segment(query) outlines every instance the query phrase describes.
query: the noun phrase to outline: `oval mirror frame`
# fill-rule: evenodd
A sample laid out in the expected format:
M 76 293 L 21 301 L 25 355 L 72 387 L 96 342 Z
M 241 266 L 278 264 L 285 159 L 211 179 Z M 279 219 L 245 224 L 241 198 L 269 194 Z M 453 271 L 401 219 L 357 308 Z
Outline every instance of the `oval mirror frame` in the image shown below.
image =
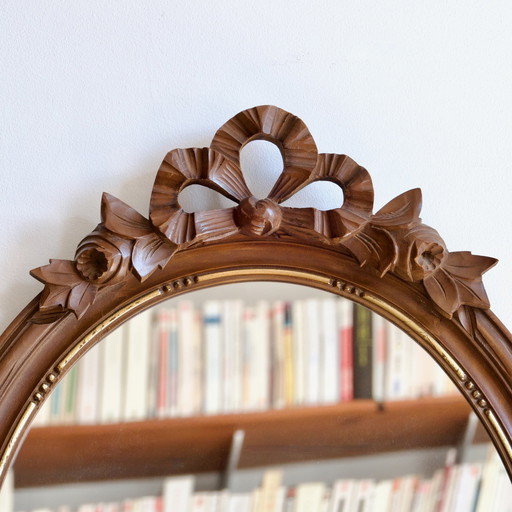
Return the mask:
M 187 291 L 227 283 L 250 281 L 281 281 L 317 287 L 361 303 L 399 326 L 425 348 L 450 376 L 482 422 L 500 454 L 508 472 L 512 476 L 512 336 L 490 310 L 481 275 L 497 260 L 464 252 L 449 252 L 438 232 L 420 222 L 421 190 L 410 190 L 393 199 L 377 213 L 373 213 L 373 188 L 369 173 L 346 155 L 319 154 L 308 128 L 299 118 L 274 106 L 259 106 L 240 112 L 217 131 L 209 148 L 175 149 L 166 155 L 155 178 L 148 219 L 115 197 L 104 193 L 101 204 L 101 223 L 79 243 L 74 260 L 54 260 L 30 273 L 44 284 L 44 290 L 22 310 L 0 339 L 0 483 L 15 455 L 32 420 L 47 396 L 79 357 L 121 323 L 147 307 Z M 283 156 L 284 170 L 266 199 L 256 200 L 249 191 L 240 168 L 239 152 L 246 143 L 259 138 L 277 144 Z M 279 205 L 308 184 L 327 179 L 342 188 L 344 199 L 339 208 L 322 212 L 313 208 L 288 208 Z M 179 193 L 188 186 L 197 184 L 211 188 L 237 203 L 234 208 L 186 213 L 180 208 Z

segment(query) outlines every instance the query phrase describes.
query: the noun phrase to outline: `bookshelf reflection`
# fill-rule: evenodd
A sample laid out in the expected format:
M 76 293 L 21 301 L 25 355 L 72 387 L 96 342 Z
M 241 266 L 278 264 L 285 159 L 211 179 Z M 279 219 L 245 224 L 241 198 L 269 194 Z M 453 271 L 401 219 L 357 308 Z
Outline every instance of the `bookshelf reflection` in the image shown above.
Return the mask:
M 297 407 L 333 404 L 359 399 L 387 401 L 451 394 L 457 392 L 449 378 L 422 349 L 395 326 L 365 308 L 342 298 L 302 286 L 276 283 L 242 283 L 198 291 L 168 301 L 139 315 L 119 328 L 86 354 L 59 385 L 38 415 L 36 425 L 99 424 L 152 419 L 240 413 Z
M 443 467 L 448 447 L 460 446 L 465 436 L 478 443 L 488 440 L 482 430 L 468 434 L 469 408 L 447 376 L 421 347 L 388 321 L 343 298 L 303 286 L 275 283 L 242 283 L 197 291 L 168 301 L 133 318 L 93 348 L 65 376 L 40 411 L 15 463 L 16 486 L 25 487 L 186 474 L 216 475 L 226 468 L 233 432 L 241 429 L 246 435 L 239 462 L 239 468 L 261 468 L 272 465 L 302 466 L 302 476 L 319 471 L 318 461 L 341 477 L 376 478 L 395 477 L 420 470 L 423 478 L 431 477 L 436 465 Z M 347 465 L 357 469 L 358 464 L 367 469 L 347 473 Z M 428 463 L 411 463 L 411 459 L 428 458 Z

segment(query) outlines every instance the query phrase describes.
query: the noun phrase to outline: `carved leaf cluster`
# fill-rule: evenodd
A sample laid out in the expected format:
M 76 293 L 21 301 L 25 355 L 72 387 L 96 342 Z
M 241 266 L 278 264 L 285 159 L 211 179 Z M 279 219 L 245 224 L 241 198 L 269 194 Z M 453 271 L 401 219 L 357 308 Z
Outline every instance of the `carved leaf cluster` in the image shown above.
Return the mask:
M 102 198 L 101 213 L 102 223 L 79 244 L 75 261 L 65 260 L 49 260 L 51 264 L 31 270 L 31 275 L 45 284 L 40 303 L 40 315 L 36 320 L 45 320 L 54 321 L 56 313 L 72 311 L 79 319 L 94 301 L 99 288 L 122 283 L 129 271 L 133 272 L 139 281 L 144 281 L 158 268 L 164 268 L 176 250 L 176 245 L 161 237 L 153 228 L 150 222 L 132 208 L 113 196 L 105 193 Z M 87 259 L 91 251 L 106 255 L 105 260 L 108 264 L 106 269 L 90 269 L 98 263 L 91 258 Z
M 102 224 L 111 232 L 134 241 L 134 246 L 132 252 L 132 268 L 141 282 L 148 277 L 158 268 L 163 268 L 168 262 L 176 250 L 177 245 L 162 237 L 155 231 L 150 221 L 122 201 L 108 194 L 104 194 L 102 202 Z
M 437 232 L 428 226 L 422 224 L 419 216 L 421 208 L 421 190 L 413 189 L 398 196 L 376 213 L 362 230 L 343 243 L 355 257 L 361 266 L 367 265 L 377 270 L 381 277 L 390 271 L 411 281 L 421 280 L 429 296 L 446 314 L 451 315 L 464 305 L 480 308 L 489 308 L 489 302 L 482 281 L 482 274 L 496 264 L 497 260 L 489 257 L 473 255 L 469 252 L 448 252 L 443 241 Z

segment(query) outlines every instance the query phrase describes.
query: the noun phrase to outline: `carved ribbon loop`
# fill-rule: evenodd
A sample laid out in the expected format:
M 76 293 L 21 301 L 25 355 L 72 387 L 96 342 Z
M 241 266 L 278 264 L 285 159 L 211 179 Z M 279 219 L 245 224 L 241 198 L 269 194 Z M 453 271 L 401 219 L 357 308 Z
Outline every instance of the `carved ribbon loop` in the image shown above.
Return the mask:
M 229 236 L 239 231 L 246 234 L 265 236 L 277 232 L 281 227 L 287 231 L 313 230 L 319 237 L 335 240 L 346 238 L 361 228 L 371 215 L 373 204 L 373 189 L 369 173 L 346 155 L 319 154 L 313 138 L 303 121 L 288 112 L 273 106 L 259 106 L 239 113 L 222 126 L 215 135 L 210 148 L 173 150 L 166 156 L 157 174 L 150 204 L 150 217 L 152 222 L 168 240 L 177 244 L 185 244 L 206 239 L 212 240 Z M 255 139 L 263 139 L 274 143 L 280 148 L 284 163 L 283 170 L 266 200 L 257 201 L 252 196 L 245 182 L 240 166 L 240 152 L 244 145 Z M 344 203 L 338 208 L 324 212 L 309 208 L 281 209 L 278 205 L 309 184 L 322 180 L 331 181 L 341 187 L 344 193 Z M 200 184 L 217 191 L 239 204 L 239 208 L 193 213 L 184 212 L 178 201 L 179 193 L 190 184 Z

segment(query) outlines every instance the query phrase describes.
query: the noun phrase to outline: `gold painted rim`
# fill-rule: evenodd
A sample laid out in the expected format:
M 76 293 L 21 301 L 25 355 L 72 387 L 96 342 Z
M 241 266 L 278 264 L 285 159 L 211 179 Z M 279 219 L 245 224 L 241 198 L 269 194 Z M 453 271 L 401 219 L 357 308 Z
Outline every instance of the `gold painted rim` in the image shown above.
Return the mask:
M 503 445 L 510 459 L 512 459 L 512 446 L 499 422 L 492 410 L 487 409 L 485 413 Z
M 145 303 L 163 294 L 162 289 L 158 289 L 143 296 L 117 311 L 101 323 L 93 330 L 78 342 L 57 365 L 56 369 L 60 372 L 94 339 L 97 335 L 113 323 L 127 314 L 140 305 Z
M 4 452 L 0 461 L 0 476 L 2 476 L 7 467 L 8 463 L 13 451 L 14 447 L 18 440 L 26 425 L 29 421 L 36 408 L 36 404 L 34 402 L 30 402 L 26 408 L 11 437 Z
M 310 281 L 313 281 L 328 285 L 330 281 L 328 277 L 304 271 L 298 271 L 282 269 L 262 268 L 250 268 L 241 270 L 241 269 L 216 272 L 197 276 L 197 282 L 207 282 L 216 279 L 220 279 L 226 277 L 235 277 L 243 275 L 272 276 L 304 278 Z
M 363 299 L 376 305 L 380 308 L 386 311 L 409 327 L 425 341 L 434 348 L 437 353 L 446 361 L 462 382 L 467 381 L 467 376 L 465 372 L 450 354 L 442 347 L 438 341 L 429 334 L 420 326 L 394 307 L 382 300 L 365 293 Z

